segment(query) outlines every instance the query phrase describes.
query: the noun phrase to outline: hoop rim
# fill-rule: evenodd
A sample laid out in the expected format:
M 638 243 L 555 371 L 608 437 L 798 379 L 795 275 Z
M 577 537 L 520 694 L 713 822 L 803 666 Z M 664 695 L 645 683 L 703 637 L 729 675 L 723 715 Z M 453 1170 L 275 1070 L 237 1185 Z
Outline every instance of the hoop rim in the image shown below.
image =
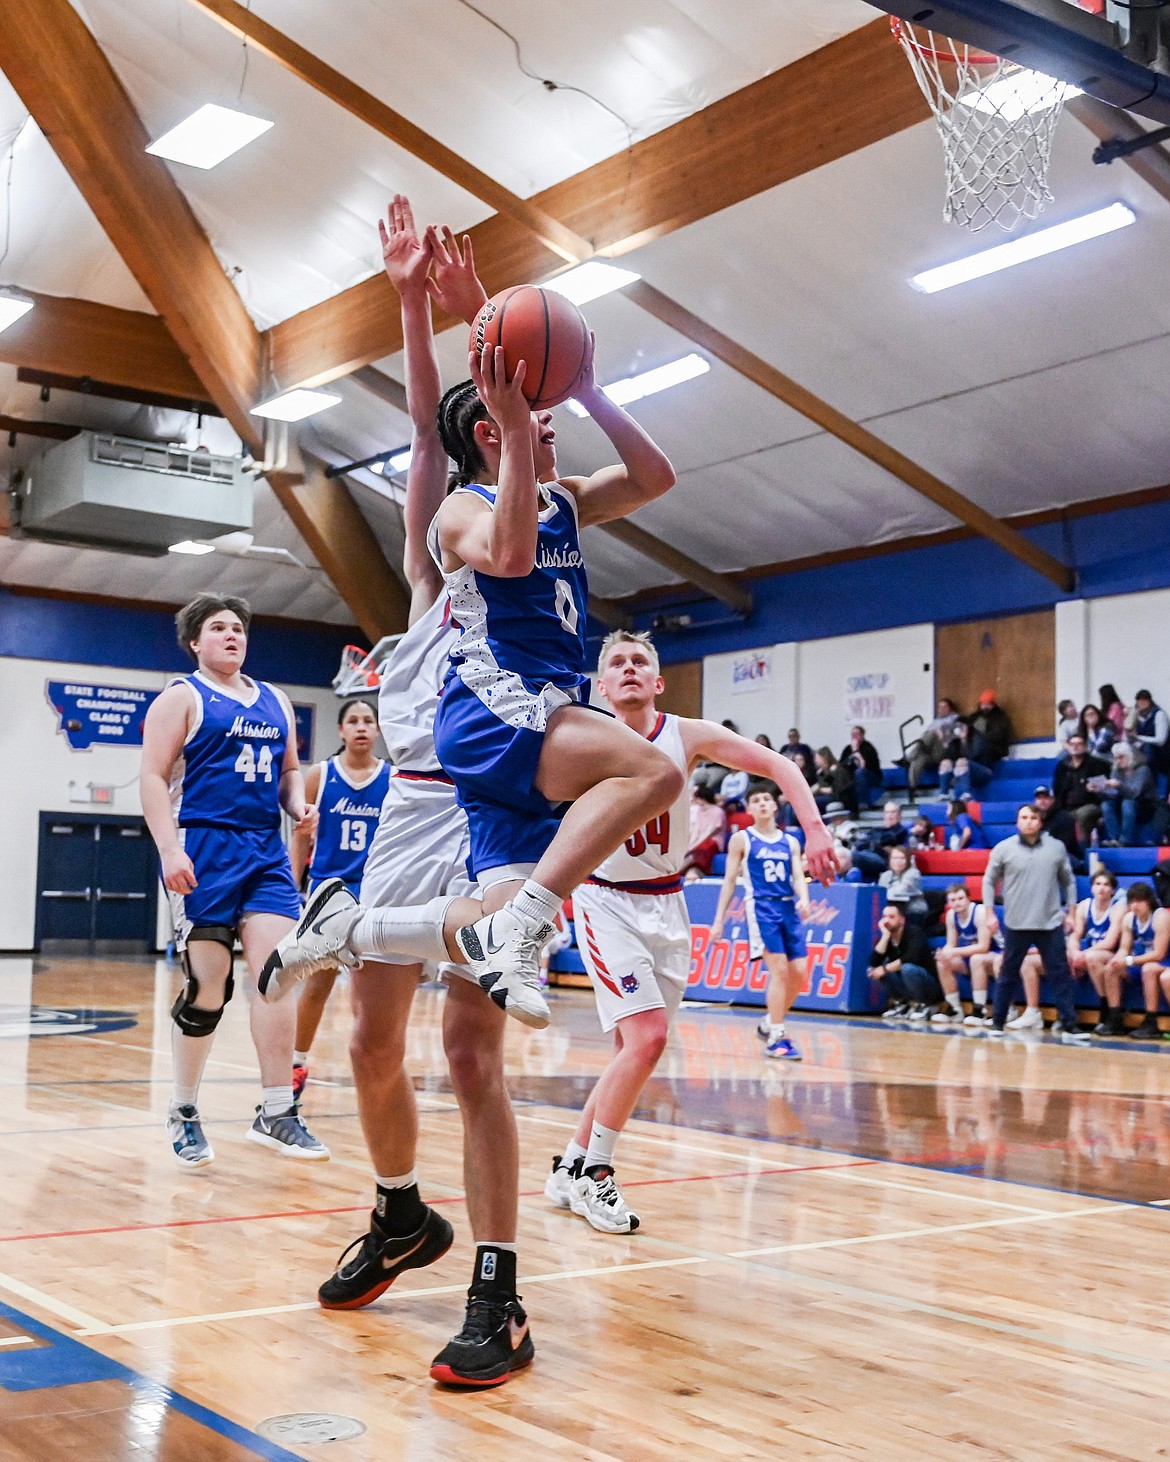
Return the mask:
M 922 44 L 910 33 L 908 23 L 897 16 L 890 16 L 890 25 L 893 35 L 902 45 L 915 51 L 922 57 L 945 64 L 956 65 L 956 56 Z M 980 67 L 991 67 L 999 65 L 1005 59 L 992 53 L 973 50 L 968 47 L 966 60 L 969 65 Z M 953 45 L 959 46 L 965 44 L 957 41 Z

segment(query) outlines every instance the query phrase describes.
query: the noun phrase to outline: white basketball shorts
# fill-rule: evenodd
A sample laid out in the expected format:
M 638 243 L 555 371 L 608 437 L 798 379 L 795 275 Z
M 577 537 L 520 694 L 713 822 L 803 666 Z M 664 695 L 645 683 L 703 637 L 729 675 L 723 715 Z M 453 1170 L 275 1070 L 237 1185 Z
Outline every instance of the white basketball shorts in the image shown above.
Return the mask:
M 577 943 L 591 981 L 603 1030 L 609 1033 L 622 1018 L 641 1011 L 664 1008 L 672 1021 L 687 987 L 691 958 L 691 930 L 684 893 L 642 894 L 583 883 L 572 895 Z
M 360 901 L 365 908 L 404 907 L 422 904 L 442 895 L 475 896 L 477 886 L 468 878 L 466 864 L 470 849 L 468 820 L 456 800 L 454 788 L 446 782 L 407 776 L 392 776 L 362 877 Z M 418 962 L 409 956 L 378 955 L 378 963 L 410 965 Z

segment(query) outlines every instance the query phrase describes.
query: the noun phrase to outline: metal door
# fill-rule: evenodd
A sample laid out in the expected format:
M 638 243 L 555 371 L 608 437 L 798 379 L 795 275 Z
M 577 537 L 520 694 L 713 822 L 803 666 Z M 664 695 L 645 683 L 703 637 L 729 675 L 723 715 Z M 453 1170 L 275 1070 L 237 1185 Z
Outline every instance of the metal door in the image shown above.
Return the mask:
M 36 946 L 47 940 L 132 943 L 147 951 L 154 947 L 157 877 L 153 846 L 143 819 L 94 814 L 80 815 L 42 813 L 39 842 Z
M 155 890 L 157 877 L 153 844 L 144 825 L 136 822 L 132 825 L 101 823 L 96 828 L 93 917 L 95 939 L 153 943 L 155 919 Z

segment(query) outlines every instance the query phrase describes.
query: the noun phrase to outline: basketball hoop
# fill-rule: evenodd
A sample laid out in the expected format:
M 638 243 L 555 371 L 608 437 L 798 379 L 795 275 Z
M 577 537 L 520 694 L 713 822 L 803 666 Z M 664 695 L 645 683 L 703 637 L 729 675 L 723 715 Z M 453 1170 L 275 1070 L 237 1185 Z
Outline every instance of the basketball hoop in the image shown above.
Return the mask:
M 332 681 L 333 688 L 339 697 L 345 697 L 378 688 L 380 677 L 374 658 L 374 653 L 353 645 L 347 645 L 343 649 L 339 671 Z
M 1047 185 L 1053 135 L 1066 98 L 1079 93 L 1072 86 L 989 53 L 982 52 L 894 17 L 890 25 L 911 63 L 919 85 L 930 106 L 943 143 L 946 168 L 945 218 L 975 233 L 993 223 L 1009 232 L 1022 220 L 1035 218 L 1052 197 Z

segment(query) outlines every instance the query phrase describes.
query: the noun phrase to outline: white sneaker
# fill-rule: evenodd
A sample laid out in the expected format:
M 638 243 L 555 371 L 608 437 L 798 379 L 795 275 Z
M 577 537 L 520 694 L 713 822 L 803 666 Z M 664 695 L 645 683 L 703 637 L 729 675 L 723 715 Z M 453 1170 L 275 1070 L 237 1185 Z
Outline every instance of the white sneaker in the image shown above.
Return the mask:
M 277 946 L 264 964 L 258 983 L 260 995 L 270 1003 L 278 1001 L 285 993 L 315 971 L 340 965 L 356 968 L 362 961 L 348 945 L 349 937 L 362 912 L 361 907 L 340 879 L 331 879 L 322 884 L 310 901 L 299 923 Z
M 991 1025 L 992 1019 L 985 1006 L 975 1006 L 971 1013 L 965 1016 L 963 1023 L 964 1027 L 985 1028 Z M 983 1013 L 975 1013 L 978 1011 Z
M 601 1170 L 602 1175 L 596 1179 L 587 1175 L 578 1176 L 572 1183 L 571 1206 L 574 1213 L 584 1218 L 598 1231 L 610 1233 L 632 1233 L 640 1227 L 640 1219 L 629 1207 L 611 1171 Z
M 493 1001 L 508 1014 L 529 1027 L 541 1030 L 549 1025 L 550 1013 L 540 982 L 540 951 L 556 929 L 552 921 L 530 922 L 508 905 L 500 910 L 456 931 L 454 939 L 466 957 L 471 974 Z
M 770 1039 L 771 1033 L 771 1026 L 769 1018 L 764 1018 L 757 1024 L 756 1033 L 758 1037 L 766 1042 Z
M 914 1004 L 911 1009 L 908 1016 L 909 1020 L 915 1022 L 923 1022 L 927 1020 L 929 1013 L 929 1007 L 923 1004 Z
M 265 1115 L 262 1106 L 257 1106 L 255 1121 L 245 1135 L 246 1139 L 265 1146 L 293 1159 L 322 1161 L 330 1158 L 330 1150 L 309 1132 L 299 1114 L 298 1104 L 294 1103 L 286 1112 L 272 1116 Z
M 1010 1030 L 1044 1030 L 1044 1018 L 1039 1008 L 1026 1008 L 1023 1013 L 1014 1019 L 1007 1022 L 1006 1028 Z
M 952 1024 L 963 1022 L 964 1016 L 962 1011 L 957 1012 L 947 1004 L 937 1010 L 930 1018 L 930 1024 L 936 1026 L 948 1026 Z
M 558 1155 L 553 1161 L 552 1169 L 544 1187 L 545 1197 L 558 1208 L 571 1211 L 574 1180 L 580 1176 L 580 1167 L 579 1160 L 568 1168 L 559 1166 L 562 1158 Z

